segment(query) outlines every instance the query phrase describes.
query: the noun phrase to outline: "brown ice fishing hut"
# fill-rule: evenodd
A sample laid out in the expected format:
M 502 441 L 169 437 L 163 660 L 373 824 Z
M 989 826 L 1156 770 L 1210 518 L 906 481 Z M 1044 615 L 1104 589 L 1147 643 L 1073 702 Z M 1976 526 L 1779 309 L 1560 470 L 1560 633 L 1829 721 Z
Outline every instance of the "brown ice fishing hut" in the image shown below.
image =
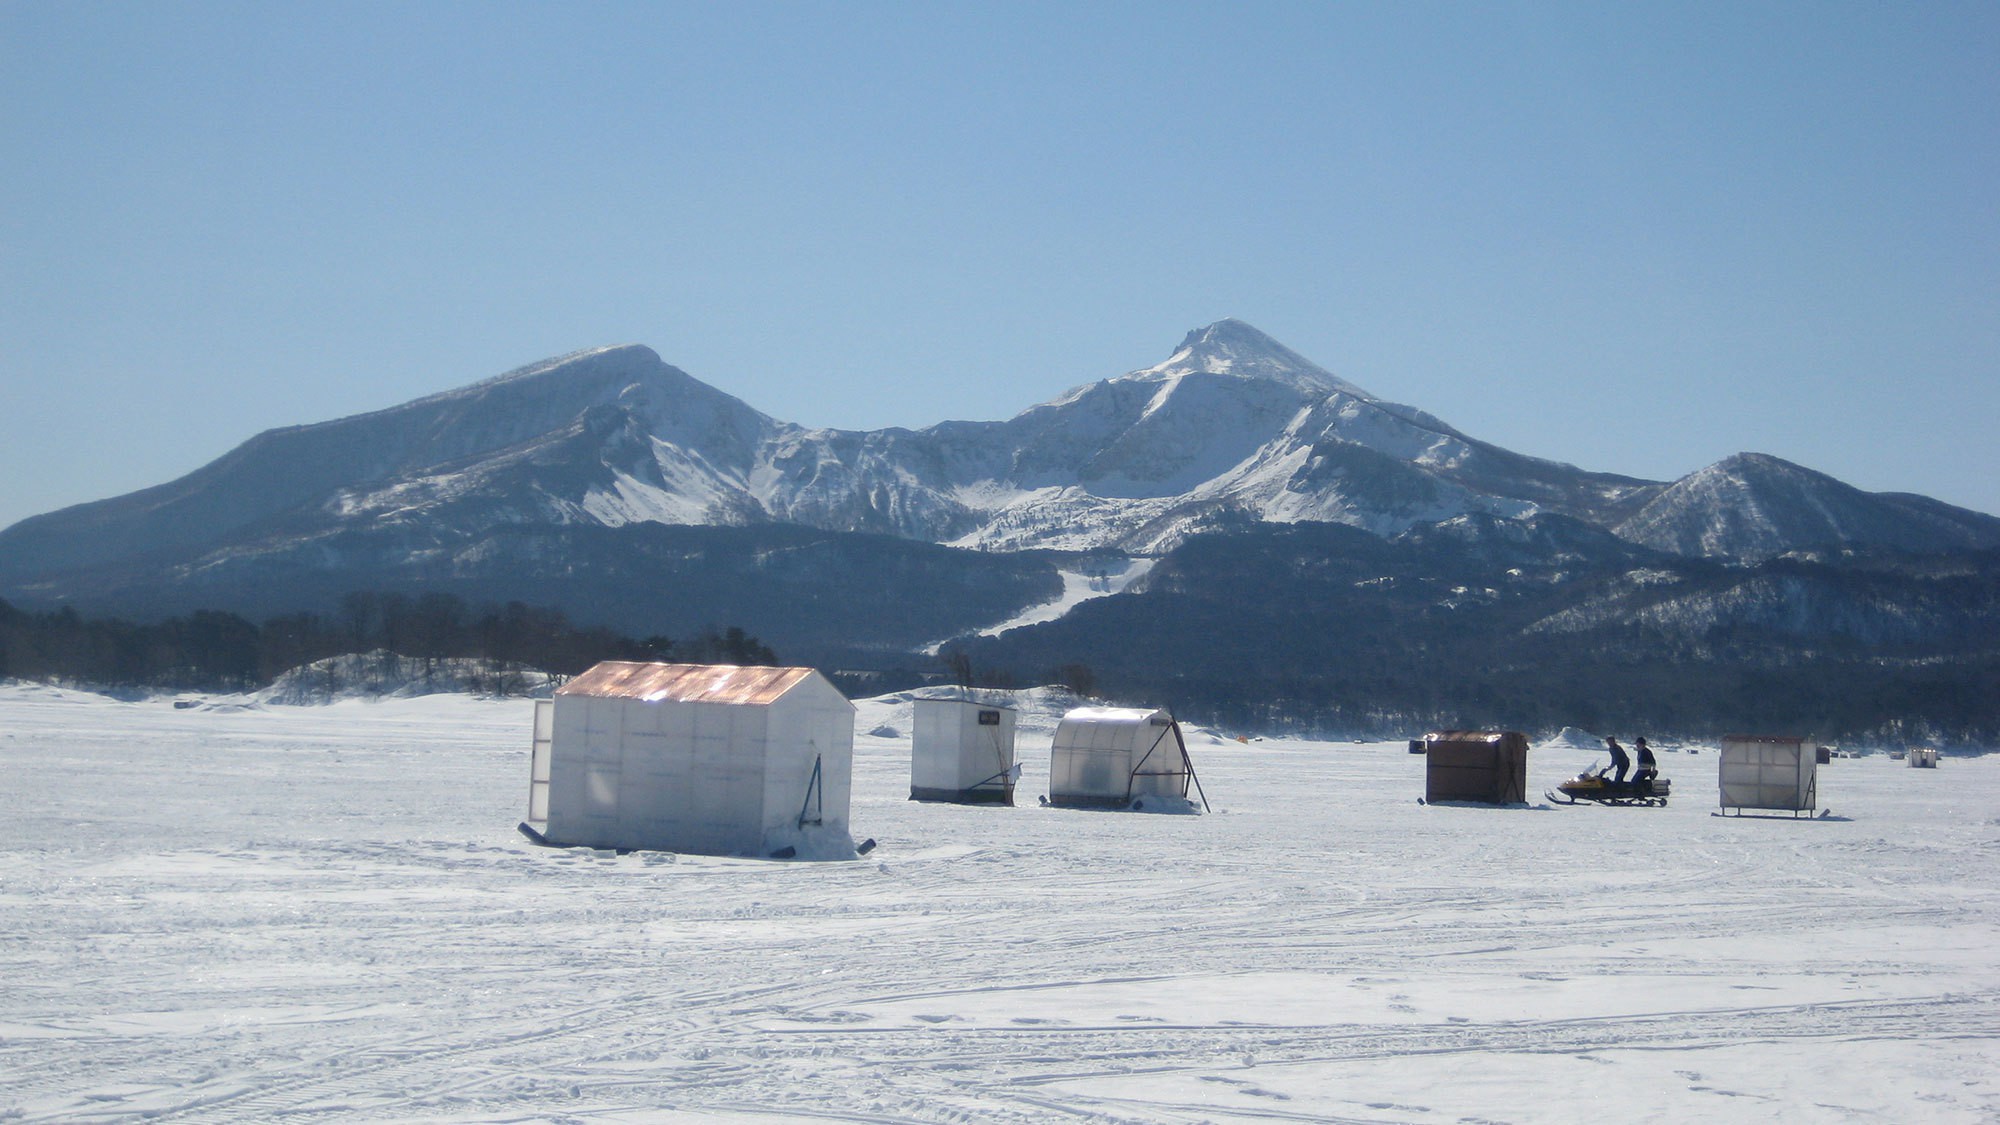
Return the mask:
M 1510 731 L 1447 731 L 1429 733 L 1424 740 L 1426 759 L 1426 803 L 1449 801 L 1495 804 L 1525 803 L 1528 740 L 1522 733 Z

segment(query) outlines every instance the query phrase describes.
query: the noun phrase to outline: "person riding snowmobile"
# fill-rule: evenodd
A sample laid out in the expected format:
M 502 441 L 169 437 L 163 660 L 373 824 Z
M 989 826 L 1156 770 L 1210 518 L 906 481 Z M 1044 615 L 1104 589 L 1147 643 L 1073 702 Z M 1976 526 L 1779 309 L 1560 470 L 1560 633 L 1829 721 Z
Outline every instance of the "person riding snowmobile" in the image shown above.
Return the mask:
M 1615 737 L 1607 737 L 1606 741 L 1612 761 L 1611 767 L 1614 772 L 1613 780 L 1622 783 L 1631 767 L 1631 761 L 1626 751 L 1619 743 Z
M 1637 770 L 1634 776 L 1634 782 L 1650 783 L 1658 776 L 1658 765 L 1654 754 L 1643 736 L 1637 739 L 1635 743 L 1637 758 Z

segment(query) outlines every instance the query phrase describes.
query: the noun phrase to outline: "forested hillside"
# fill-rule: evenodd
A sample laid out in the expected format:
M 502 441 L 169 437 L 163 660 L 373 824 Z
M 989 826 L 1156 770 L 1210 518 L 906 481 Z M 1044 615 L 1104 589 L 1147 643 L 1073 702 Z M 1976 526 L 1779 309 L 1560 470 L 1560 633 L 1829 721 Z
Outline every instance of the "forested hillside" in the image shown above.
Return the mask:
M 1248 527 L 1190 541 L 1161 560 L 1141 593 L 1085 603 L 1061 621 L 962 644 L 953 650 L 982 677 L 1032 681 L 1080 664 L 1104 694 L 1172 706 L 1197 720 L 1244 727 L 1391 736 L 1433 727 L 1503 727 L 1546 732 L 1569 724 L 1595 730 L 1713 737 L 1731 731 L 1788 731 L 1834 738 L 1991 744 L 2000 739 L 2000 559 L 1991 555 L 1915 556 L 1845 552 L 1789 556 L 1746 567 L 1649 551 L 1560 516 L 1529 521 L 1466 520 L 1419 528 L 1389 541 L 1336 525 Z

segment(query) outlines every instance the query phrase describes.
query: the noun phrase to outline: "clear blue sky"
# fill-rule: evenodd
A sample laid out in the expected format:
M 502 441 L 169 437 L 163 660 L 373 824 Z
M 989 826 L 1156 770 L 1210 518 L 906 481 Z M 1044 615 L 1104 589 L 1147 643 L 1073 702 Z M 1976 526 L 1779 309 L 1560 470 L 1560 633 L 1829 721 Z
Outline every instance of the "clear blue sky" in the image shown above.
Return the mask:
M 1343 377 L 1509 448 L 1605 471 L 1669 480 L 1743 449 L 1774 453 L 1871 490 L 1913 491 L 2000 513 L 2000 4 L 932 3 L 86 3 L 4 0 L 0 34 L 0 522 L 171 480 L 263 429 L 383 408 L 583 346 L 635 342 L 781 420 L 858 429 L 1006 417 L 1075 385 L 1158 362 L 1189 328 L 1231 315 L 1249 321 Z

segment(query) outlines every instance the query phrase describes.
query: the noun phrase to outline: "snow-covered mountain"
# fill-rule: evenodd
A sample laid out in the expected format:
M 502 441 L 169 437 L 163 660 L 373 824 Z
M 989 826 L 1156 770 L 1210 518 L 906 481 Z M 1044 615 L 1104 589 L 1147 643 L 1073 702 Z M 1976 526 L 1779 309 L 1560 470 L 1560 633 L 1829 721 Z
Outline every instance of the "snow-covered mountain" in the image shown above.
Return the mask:
M 1825 475 L 1765 454 L 1744 453 L 1725 459 L 1654 492 L 1640 509 L 1612 526 L 1622 538 L 1682 555 L 1737 558 L 1769 557 L 1804 548 L 1853 547 L 1916 549 L 1922 551 L 1981 549 L 1995 546 L 1999 520 L 1917 495 L 1866 493 Z
M 281 557 L 320 567 L 396 565 L 395 552 L 456 565 L 466 552 L 504 552 L 509 530 L 644 525 L 793 525 L 997 551 L 1043 548 L 1156 553 L 1205 529 L 1262 523 L 1335 522 L 1390 536 L 1420 524 L 1470 515 L 1517 518 L 1556 513 L 1609 529 L 1632 541 L 1684 554 L 1755 558 L 1805 548 L 1890 544 L 1918 550 L 2000 546 L 2000 520 L 1916 497 L 1868 494 L 1772 458 L 1743 454 L 1669 485 L 1588 471 L 1503 450 L 1338 378 L 1241 321 L 1225 320 L 1190 332 L 1163 362 L 1081 387 L 1006 420 L 863 432 L 816 429 L 772 418 L 632 345 L 577 352 L 397 407 L 324 423 L 265 432 L 189 476 L 151 489 L 32 518 L 0 532 L 0 592 L 59 588 L 63 574 L 108 569 L 195 572 Z M 346 555 L 363 539 L 378 558 Z
M 1647 484 L 1523 457 L 1471 439 L 1421 411 L 1386 401 L 1312 364 L 1248 325 L 1228 319 L 1190 333 L 1163 363 L 1079 388 L 1002 423 L 949 423 L 921 433 L 959 452 L 948 477 L 956 498 L 977 520 L 953 542 L 986 548 L 1059 547 L 1156 551 L 1226 515 L 1278 522 L 1339 521 L 1386 535 L 1423 522 L 1477 511 L 1517 517 L 1545 508 L 1594 514 L 1628 504 Z

